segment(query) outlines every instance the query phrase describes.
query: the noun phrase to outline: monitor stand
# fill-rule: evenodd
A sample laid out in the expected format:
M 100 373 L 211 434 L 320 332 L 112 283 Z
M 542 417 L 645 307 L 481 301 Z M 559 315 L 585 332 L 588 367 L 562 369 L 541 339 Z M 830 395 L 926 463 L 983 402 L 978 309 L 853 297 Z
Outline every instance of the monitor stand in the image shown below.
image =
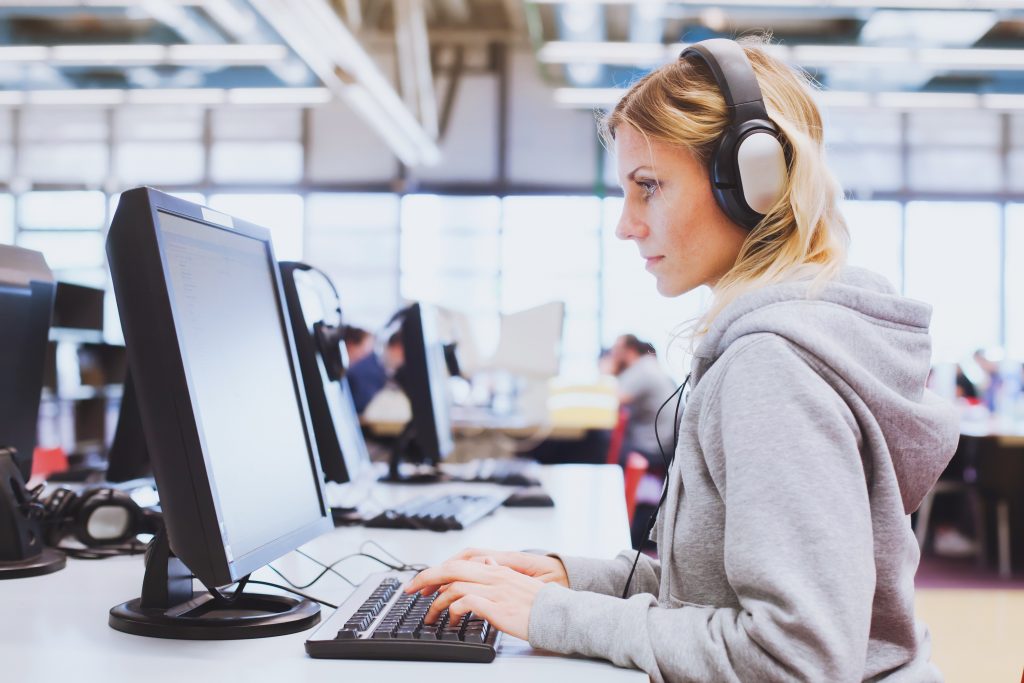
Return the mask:
M 382 480 L 390 483 L 413 484 L 428 484 L 437 483 L 447 480 L 434 463 L 427 463 L 416 442 L 416 430 L 411 419 L 403 429 L 391 451 L 388 472 Z M 403 461 L 407 463 L 426 463 L 426 467 L 413 473 L 403 472 L 400 466 Z
M 165 529 L 160 529 L 146 553 L 146 570 L 143 582 L 142 596 L 116 606 L 110 610 L 108 624 L 116 630 L 138 636 L 193 640 L 220 640 L 257 638 L 291 634 L 306 630 L 320 621 L 320 607 L 312 601 L 274 595 L 244 593 L 244 585 L 248 578 L 243 579 L 232 596 L 224 596 L 216 591 L 193 593 L 193 573 L 170 550 Z
M 65 553 L 44 547 L 41 524 L 31 510 L 41 504 L 32 500 L 32 496 L 26 487 L 20 470 L 14 461 L 12 449 L 0 449 L 0 580 L 22 578 L 49 574 L 65 568 L 66 562 Z

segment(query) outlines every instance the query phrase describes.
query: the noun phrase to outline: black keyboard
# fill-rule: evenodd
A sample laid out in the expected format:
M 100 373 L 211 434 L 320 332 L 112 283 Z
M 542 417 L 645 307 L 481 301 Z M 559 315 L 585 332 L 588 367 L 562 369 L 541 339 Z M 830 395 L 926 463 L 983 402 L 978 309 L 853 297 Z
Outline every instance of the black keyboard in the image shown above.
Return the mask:
M 486 516 L 502 505 L 508 495 L 469 495 L 462 494 L 430 497 L 422 496 L 412 499 L 406 503 L 387 510 L 365 522 L 365 526 L 379 528 L 422 529 L 438 531 L 460 530 L 465 528 Z
M 456 622 L 449 621 L 447 609 L 433 625 L 423 624 L 423 618 L 436 596 L 407 595 L 400 589 L 414 576 L 416 572 L 386 572 L 370 575 L 305 642 L 306 653 L 316 658 L 415 660 L 473 662 L 488 663 L 495 658 L 500 633 L 486 621 L 469 613 Z
M 541 483 L 537 476 L 539 464 L 531 460 L 519 458 L 483 458 L 460 465 L 466 468 L 464 478 L 469 481 L 485 482 L 509 486 L 540 486 Z

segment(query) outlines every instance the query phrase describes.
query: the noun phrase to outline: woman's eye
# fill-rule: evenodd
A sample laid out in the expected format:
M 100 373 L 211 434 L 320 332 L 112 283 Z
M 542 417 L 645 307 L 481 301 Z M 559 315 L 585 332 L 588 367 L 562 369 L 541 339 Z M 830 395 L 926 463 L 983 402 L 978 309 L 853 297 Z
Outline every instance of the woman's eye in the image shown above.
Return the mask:
M 649 198 L 653 196 L 658 187 L 656 182 L 652 181 L 637 181 L 637 185 L 641 188 L 643 195 L 645 199 Z

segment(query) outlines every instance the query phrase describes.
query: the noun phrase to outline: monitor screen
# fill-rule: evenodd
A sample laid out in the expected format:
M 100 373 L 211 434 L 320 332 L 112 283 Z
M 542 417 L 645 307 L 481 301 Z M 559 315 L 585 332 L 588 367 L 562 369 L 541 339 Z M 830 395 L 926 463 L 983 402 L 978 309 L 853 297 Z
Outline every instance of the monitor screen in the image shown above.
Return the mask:
M 296 397 L 290 347 L 287 340 L 271 257 L 264 241 L 161 211 L 159 217 L 168 287 L 185 372 L 227 556 L 238 559 L 322 516 L 314 473 L 310 465 L 304 416 Z

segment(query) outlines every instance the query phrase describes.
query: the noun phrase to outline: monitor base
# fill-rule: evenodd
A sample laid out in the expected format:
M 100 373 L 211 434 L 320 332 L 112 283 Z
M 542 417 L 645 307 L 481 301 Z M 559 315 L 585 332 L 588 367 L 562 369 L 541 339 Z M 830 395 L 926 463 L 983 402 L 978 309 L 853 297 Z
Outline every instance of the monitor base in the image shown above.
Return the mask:
M 66 556 L 62 552 L 48 548 L 44 548 L 39 555 L 29 559 L 10 562 L 0 562 L 0 580 L 24 578 L 49 574 L 65 568 L 66 564 Z
M 193 573 L 170 549 L 165 528 L 160 527 L 146 554 L 146 568 L 141 596 L 111 608 L 108 623 L 111 628 L 129 634 L 147 637 L 192 640 L 219 640 L 259 638 L 297 633 L 315 626 L 320 621 L 320 606 L 310 601 L 275 595 L 249 594 L 244 592 L 248 576 L 238 582 L 238 587 L 230 597 L 208 587 L 208 591 L 196 594 L 193 590 Z
M 320 622 L 320 606 L 310 601 L 265 594 L 242 594 L 229 605 L 218 605 L 211 593 L 200 593 L 187 604 L 169 608 L 146 608 L 141 606 L 142 599 L 138 598 L 113 607 L 110 611 L 108 623 L 115 630 L 138 636 L 173 639 L 196 640 L 222 640 L 259 638 L 291 634 L 309 629 Z

